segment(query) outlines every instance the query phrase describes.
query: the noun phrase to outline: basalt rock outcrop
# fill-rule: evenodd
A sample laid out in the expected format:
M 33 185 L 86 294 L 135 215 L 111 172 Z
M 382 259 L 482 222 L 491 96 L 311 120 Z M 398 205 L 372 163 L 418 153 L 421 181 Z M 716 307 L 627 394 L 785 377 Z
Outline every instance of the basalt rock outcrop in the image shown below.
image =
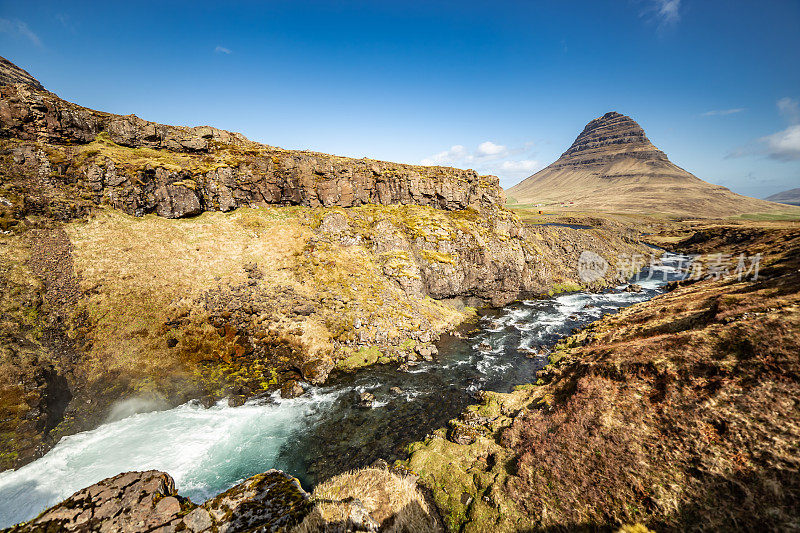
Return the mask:
M 707 183 L 671 162 L 666 155 L 652 144 L 641 127 L 631 118 L 616 112 L 610 112 L 589 122 L 574 142 L 555 162 L 508 190 L 508 197 L 521 204 L 542 204 L 551 207 L 647 213 L 657 212 L 698 217 L 729 216 L 749 212 L 762 212 L 774 210 L 781 207 L 773 203 L 736 194 L 724 187 Z
M 141 119 L 133 115 L 123 116 L 95 111 L 62 100 L 52 93 L 23 83 L 0 87 L 0 137 L 5 151 L 13 153 L 13 166 L 23 172 L 38 174 L 52 188 L 60 190 L 68 197 L 97 205 L 104 204 L 138 216 L 151 213 L 170 218 L 191 216 L 207 210 L 229 211 L 242 206 L 289 205 L 352 207 L 367 204 L 407 204 L 424 205 L 450 210 L 501 204 L 503 196 L 496 177 L 478 175 L 475 171 L 441 167 L 426 167 L 276 148 L 249 141 L 243 135 L 205 126 L 189 128 L 163 125 Z
M 369 531 L 435 533 L 443 531 L 438 514 L 417 485 L 417 478 L 402 467 L 388 467 L 384 461 L 384 466 L 361 469 L 336 476 L 317 486 L 312 493 L 306 492 L 295 478 L 279 470 L 272 470 L 251 477 L 200 505 L 178 494 L 173 479 L 166 473 L 153 470 L 141 472 L 126 472 L 106 479 L 79 491 L 30 520 L 2 531 L 9 533 L 79 532 L 174 533 L 246 533 L 261 532 L 284 533 L 351 533 Z
M 195 533 L 205 532 L 226 533 L 257 531 L 288 532 L 303 519 L 310 509 L 309 494 L 304 491 L 297 480 L 280 471 L 271 470 L 252 477 L 201 505 L 178 495 L 172 478 L 166 473 L 155 471 L 122 473 L 79 491 L 60 503 L 48 509 L 32 520 L 6 530 L 13 533 L 58 531 L 69 532 L 84 532 L 88 531 L 141 533 L 152 532 L 168 533 L 181 531 Z

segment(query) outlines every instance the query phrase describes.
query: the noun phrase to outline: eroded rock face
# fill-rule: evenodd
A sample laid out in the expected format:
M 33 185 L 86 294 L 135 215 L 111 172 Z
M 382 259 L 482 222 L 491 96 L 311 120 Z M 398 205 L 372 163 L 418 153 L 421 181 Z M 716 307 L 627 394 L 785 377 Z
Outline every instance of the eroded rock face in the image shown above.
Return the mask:
M 0 137 L 20 141 L 14 147 L 14 165 L 27 173 L 41 173 L 53 187 L 70 190 L 72 196 L 111 206 L 138 216 L 151 213 L 170 218 L 192 216 L 206 210 L 229 211 L 240 206 L 301 205 L 316 207 L 349 207 L 367 204 L 416 204 L 451 210 L 503 204 L 504 199 L 496 176 L 480 176 L 473 170 L 408 165 L 365 159 L 354 159 L 304 151 L 289 151 L 252 142 L 240 134 L 205 126 L 191 128 L 170 126 L 149 122 L 132 115 L 122 116 L 94 111 L 62 100 L 53 94 L 28 85 L 16 84 L 0 87 Z M 34 142 L 49 146 L 36 157 L 31 157 Z
M 155 531 L 165 533 L 181 531 L 231 533 L 247 531 L 287 531 L 302 520 L 310 509 L 309 496 L 300 486 L 297 480 L 280 471 L 272 470 L 252 477 L 200 506 L 177 494 L 172 478 L 166 473 L 155 471 L 123 473 L 81 490 L 57 505 L 45 511 L 35 519 L 10 529 L 15 532 L 61 531 L 69 532 L 81 532 L 88 531 L 141 533 Z
M 523 294 L 547 292 L 557 274 L 571 271 L 583 250 L 595 250 L 607 256 L 630 245 L 613 235 L 578 231 L 568 228 L 526 225 L 507 210 L 496 208 L 458 213 L 467 223 L 461 223 L 454 217 L 425 219 L 436 213 L 398 214 L 389 218 L 385 213 L 349 210 L 345 213 L 334 212 L 325 216 L 309 243 L 318 247 L 332 243 L 344 246 L 364 246 L 383 261 L 383 274 L 392 279 L 411 297 L 429 297 L 439 300 L 451 298 L 476 298 L 495 307 L 506 305 Z M 416 338 L 424 344 L 432 339 Z
M 666 155 L 655 147 L 646 136 L 644 130 L 633 120 L 629 117 L 616 112 L 610 112 L 589 122 L 567 151 L 559 159 L 565 161 L 569 159 L 572 164 L 580 163 L 589 164 L 598 162 L 598 158 L 609 158 L 615 156 L 627 156 L 634 153 L 643 159 L 653 159 L 667 161 Z

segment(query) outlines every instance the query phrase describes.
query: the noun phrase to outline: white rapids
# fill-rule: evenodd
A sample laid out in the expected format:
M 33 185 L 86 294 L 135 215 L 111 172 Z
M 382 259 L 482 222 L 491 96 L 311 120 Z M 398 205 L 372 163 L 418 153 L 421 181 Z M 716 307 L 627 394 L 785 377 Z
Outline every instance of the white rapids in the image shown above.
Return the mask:
M 225 401 L 206 409 L 194 401 L 169 410 L 136 414 L 124 419 L 105 424 L 93 430 L 65 437 L 45 456 L 17 470 L 0 473 L 0 529 L 28 519 L 79 490 L 103 479 L 125 471 L 153 469 L 168 472 L 174 479 L 179 493 L 201 502 L 258 472 L 281 466 L 277 462 L 280 450 L 303 419 L 332 404 L 341 391 L 312 390 L 302 398 L 283 400 L 274 395 L 271 402 L 252 401 L 236 408 L 228 407 Z

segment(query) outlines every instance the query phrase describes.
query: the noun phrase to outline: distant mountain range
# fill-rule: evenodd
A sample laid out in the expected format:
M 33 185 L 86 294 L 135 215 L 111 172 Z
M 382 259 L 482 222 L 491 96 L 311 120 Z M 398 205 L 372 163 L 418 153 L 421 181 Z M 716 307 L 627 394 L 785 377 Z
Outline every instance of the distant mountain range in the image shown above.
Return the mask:
M 549 207 L 564 207 L 576 210 L 598 210 L 618 212 L 659 213 L 689 216 L 720 217 L 785 209 L 782 205 L 737 194 L 724 187 L 708 183 L 672 163 L 665 154 L 654 146 L 637 123 L 629 117 L 616 112 L 609 112 L 589 123 L 569 148 L 557 161 L 508 190 L 507 195 L 511 203 L 541 205 Z
M 800 188 L 795 188 L 775 194 L 768 197 L 765 199 L 774 202 L 796 206 L 800 206 Z

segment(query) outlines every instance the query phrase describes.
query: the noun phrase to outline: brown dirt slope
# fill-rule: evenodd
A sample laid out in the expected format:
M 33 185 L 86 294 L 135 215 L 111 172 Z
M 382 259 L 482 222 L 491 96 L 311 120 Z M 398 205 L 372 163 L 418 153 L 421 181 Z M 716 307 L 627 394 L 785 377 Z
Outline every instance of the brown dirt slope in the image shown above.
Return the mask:
M 631 118 L 615 112 L 611 112 L 588 123 L 583 131 L 557 161 L 506 191 L 509 198 L 518 204 L 543 204 L 549 207 L 564 205 L 570 209 L 646 213 L 663 213 L 696 217 L 722 217 L 748 213 L 787 210 L 785 206 L 736 194 L 724 187 L 707 183 L 669 161 L 666 155 L 652 144 L 640 126 Z
M 800 229 L 784 227 L 709 226 L 682 240 L 678 248 L 699 253 L 765 254 L 758 280 L 739 281 L 734 277 L 679 284 L 672 292 L 624 310 L 561 342 L 539 382 L 510 394 L 487 394 L 483 403 L 464 415 L 459 423 L 471 426 L 478 439 L 471 445 L 460 445 L 440 437 L 413 446 L 410 465 L 432 490 L 450 528 L 463 531 L 606 530 L 637 521 L 659 531 L 788 531 L 800 526 L 800 450 L 800 272 Z

